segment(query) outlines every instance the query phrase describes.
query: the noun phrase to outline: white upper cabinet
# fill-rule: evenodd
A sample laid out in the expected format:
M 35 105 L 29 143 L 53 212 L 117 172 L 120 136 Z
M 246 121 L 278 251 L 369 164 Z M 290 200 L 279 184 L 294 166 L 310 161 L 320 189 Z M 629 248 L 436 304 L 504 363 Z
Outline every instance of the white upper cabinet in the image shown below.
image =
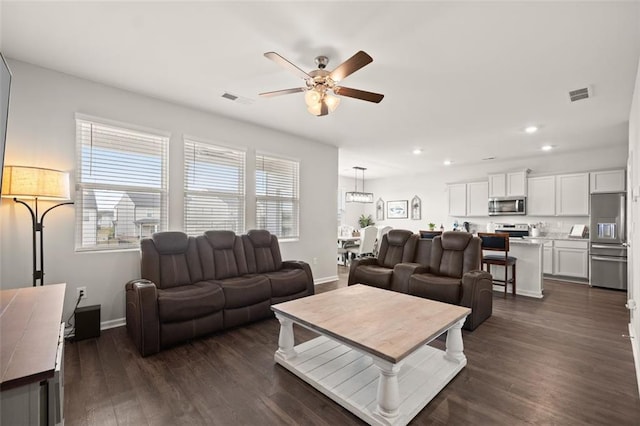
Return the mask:
M 626 172 L 623 168 L 622 170 L 597 171 L 590 173 L 590 193 L 615 192 L 625 192 L 625 180 Z
M 521 196 L 527 196 L 527 180 L 526 182 L 527 175 L 526 171 L 521 171 L 519 172 L 511 172 L 506 174 L 506 184 L 507 188 L 506 196 L 510 197 Z
M 467 216 L 488 216 L 488 198 L 489 184 L 486 180 L 481 182 L 474 182 L 466 184 L 466 194 L 467 200 L 466 204 Z
M 502 197 L 506 196 L 506 174 L 502 173 L 503 174 L 492 174 L 488 175 L 489 195 L 490 198 L 498 197 Z
M 560 175 L 556 176 L 556 215 L 561 216 L 589 216 L 589 173 L 577 173 L 575 174 Z
M 449 207 L 448 212 L 449 216 L 466 216 L 467 212 L 466 199 L 466 184 L 462 183 L 463 184 L 452 184 L 448 185 L 449 199 Z
M 533 216 L 554 216 L 556 213 L 556 206 L 555 185 L 556 181 L 555 176 L 545 176 L 541 177 L 528 178 L 528 183 L 527 214 Z
M 500 197 L 508 197 L 527 196 L 527 183 L 526 179 L 527 175 L 527 170 L 522 171 L 488 175 L 489 183 L 489 198 Z

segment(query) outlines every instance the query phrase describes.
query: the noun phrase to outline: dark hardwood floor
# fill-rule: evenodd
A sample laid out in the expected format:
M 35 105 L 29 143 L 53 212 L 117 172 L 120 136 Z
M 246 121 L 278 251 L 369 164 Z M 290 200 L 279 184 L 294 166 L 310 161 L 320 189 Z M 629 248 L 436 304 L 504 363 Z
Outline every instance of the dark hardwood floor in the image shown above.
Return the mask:
M 502 293 L 495 292 L 493 316 L 473 332 L 464 332 L 464 342 L 468 365 L 413 421 L 412 425 L 512 425 L 527 424 L 550 425 L 640 425 L 640 403 L 628 333 L 628 315 L 624 306 L 626 293 L 545 279 L 544 299 L 502 297 Z M 274 318 L 178 346 L 147 358 L 140 357 L 123 328 L 105 330 L 100 338 L 66 344 L 65 351 L 65 414 L 67 425 L 175 425 L 198 424 L 225 425 L 275 425 L 286 424 L 335 425 L 363 424 L 360 420 L 276 364 L 272 358 L 277 347 L 279 324 Z M 318 292 L 346 285 L 346 268 L 341 268 L 340 281 L 317 286 Z M 296 344 L 315 336 L 312 332 L 296 327 Z M 444 348 L 440 339 L 432 344 Z

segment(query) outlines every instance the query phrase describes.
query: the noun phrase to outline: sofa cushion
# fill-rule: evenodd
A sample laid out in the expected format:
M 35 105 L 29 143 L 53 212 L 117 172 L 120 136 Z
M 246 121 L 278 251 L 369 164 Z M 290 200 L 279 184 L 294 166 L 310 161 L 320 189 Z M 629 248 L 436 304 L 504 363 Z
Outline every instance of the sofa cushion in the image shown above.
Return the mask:
M 277 271 L 282 268 L 282 260 L 277 237 L 273 235 L 268 231 L 264 230 L 250 230 L 242 237 L 247 261 L 247 265 L 250 273 L 263 273 Z
M 397 263 L 406 262 L 410 262 L 413 260 L 417 235 L 414 235 L 411 231 L 395 229 L 388 232 L 383 238 L 377 259 L 378 265 L 388 268 L 393 268 Z
M 184 253 L 187 249 L 189 242 L 188 234 L 178 231 L 169 231 L 165 232 L 154 233 L 151 238 L 158 253 L 164 255 L 171 254 Z
M 286 296 L 298 293 L 307 290 L 307 285 L 309 280 L 305 271 L 301 269 L 281 269 L 283 270 L 263 274 L 268 277 L 271 285 L 271 297 L 277 297 Z
M 362 265 L 355 269 L 353 284 L 361 283 L 365 283 L 368 285 L 385 289 L 389 289 L 391 286 L 391 281 L 393 270 L 388 268 L 375 265 Z
M 451 304 L 459 304 L 461 295 L 461 282 L 459 278 L 455 278 L 425 273 L 411 275 L 409 281 L 408 292 L 412 295 Z
M 204 279 L 211 280 L 219 280 L 228 278 L 241 276 L 248 273 L 245 255 L 241 238 L 231 231 L 215 230 L 217 231 L 206 231 L 203 235 L 196 238 L 200 258 L 202 265 L 203 275 Z
M 161 322 L 173 322 L 189 320 L 220 311 L 223 309 L 225 301 L 223 291 L 220 285 L 210 282 L 201 281 L 191 285 L 186 285 L 164 289 L 158 289 L 158 315 Z
M 244 275 L 246 276 L 225 279 L 219 281 L 224 292 L 225 300 L 225 309 L 244 307 L 265 301 L 270 300 L 271 296 L 271 286 L 268 278 L 263 275 Z

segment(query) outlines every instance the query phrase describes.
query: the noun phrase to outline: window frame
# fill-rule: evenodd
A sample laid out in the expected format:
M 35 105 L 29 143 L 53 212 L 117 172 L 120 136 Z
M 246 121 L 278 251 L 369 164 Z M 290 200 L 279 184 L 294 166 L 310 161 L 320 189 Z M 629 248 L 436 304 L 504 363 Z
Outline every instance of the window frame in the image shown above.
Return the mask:
M 190 194 L 196 194 L 203 195 L 202 192 L 187 189 L 187 143 L 193 143 L 202 146 L 208 147 L 215 150 L 226 150 L 231 151 L 237 154 L 242 154 L 242 175 L 238 181 L 242 193 L 235 195 L 241 204 L 239 211 L 241 215 L 239 229 L 233 231 L 237 234 L 241 234 L 245 232 L 247 225 L 247 201 L 248 197 L 247 190 L 247 157 L 248 151 L 246 147 L 233 146 L 233 145 L 184 134 L 182 138 L 183 166 L 183 180 L 182 184 L 183 190 L 183 218 L 182 225 L 183 231 L 189 235 L 195 235 L 189 232 L 187 224 L 187 196 Z M 228 194 L 217 192 L 219 193 L 211 193 L 211 197 L 215 197 L 218 194 L 222 194 L 228 197 Z M 201 232 L 196 235 L 201 235 Z
M 167 231 L 169 226 L 169 151 L 171 134 L 165 131 L 88 115 L 76 113 L 75 118 L 76 142 L 75 204 L 76 212 L 75 226 L 76 230 L 75 243 L 75 251 L 84 253 L 97 252 L 139 251 L 139 242 L 142 237 L 138 237 L 137 243 L 110 245 L 99 245 L 96 239 L 96 244 L 91 246 L 84 246 L 83 226 L 85 214 L 85 202 L 83 192 L 88 189 L 151 194 L 158 194 L 160 198 L 160 215 L 157 231 Z M 152 187 L 107 183 L 99 183 L 83 182 L 83 151 L 84 141 L 81 128 L 83 124 L 95 125 L 110 128 L 122 132 L 127 132 L 145 137 L 159 139 L 160 169 L 160 185 L 157 189 Z M 96 216 L 96 232 L 98 225 L 98 216 Z M 114 207 L 114 219 L 117 214 Z
M 258 204 L 262 201 L 269 200 L 278 201 L 293 202 L 295 214 L 294 221 L 294 225 L 297 232 L 291 236 L 283 236 L 278 233 L 269 231 L 276 236 L 280 242 L 288 242 L 299 241 L 301 232 L 300 225 L 300 201 L 301 161 L 299 158 L 289 157 L 265 151 L 255 150 L 255 171 L 254 184 L 255 206 L 255 224 L 259 227 L 259 211 Z M 259 168 L 260 157 L 267 158 L 272 160 L 285 161 L 294 163 L 296 168 L 296 172 L 295 189 L 293 187 L 294 197 L 283 197 L 264 195 L 258 195 L 258 172 L 265 169 Z

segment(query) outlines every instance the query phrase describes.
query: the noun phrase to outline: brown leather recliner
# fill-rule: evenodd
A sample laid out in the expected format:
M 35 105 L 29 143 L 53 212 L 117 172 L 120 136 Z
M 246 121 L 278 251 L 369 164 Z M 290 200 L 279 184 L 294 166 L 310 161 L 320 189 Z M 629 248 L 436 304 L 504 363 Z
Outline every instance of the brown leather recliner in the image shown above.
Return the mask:
M 271 304 L 315 294 L 310 265 L 300 261 L 282 261 L 277 238 L 265 230 L 258 230 L 241 237 L 230 231 L 208 231 L 203 235 L 193 238 L 181 232 L 161 232 L 141 241 L 141 278 L 126 283 L 126 306 L 127 328 L 142 356 L 153 354 L 168 346 L 226 328 L 232 327 L 271 316 Z
M 348 281 L 348 285 L 358 284 L 359 283 L 386 289 L 398 291 L 401 285 L 394 276 L 394 267 L 398 264 L 404 262 L 411 262 L 414 257 L 416 244 L 418 236 L 407 230 L 392 230 L 383 236 L 378 256 L 374 258 L 362 258 L 353 260 L 350 267 Z
M 431 240 L 421 239 L 418 243 L 418 248 L 413 264 L 414 272 L 408 277 L 407 288 L 408 294 L 471 308 L 472 312 L 467 318 L 464 329 L 474 330 L 478 325 L 491 316 L 492 312 L 492 276 L 487 272 L 481 270 L 481 258 L 482 254 L 481 239 L 469 233 L 449 231 Z

